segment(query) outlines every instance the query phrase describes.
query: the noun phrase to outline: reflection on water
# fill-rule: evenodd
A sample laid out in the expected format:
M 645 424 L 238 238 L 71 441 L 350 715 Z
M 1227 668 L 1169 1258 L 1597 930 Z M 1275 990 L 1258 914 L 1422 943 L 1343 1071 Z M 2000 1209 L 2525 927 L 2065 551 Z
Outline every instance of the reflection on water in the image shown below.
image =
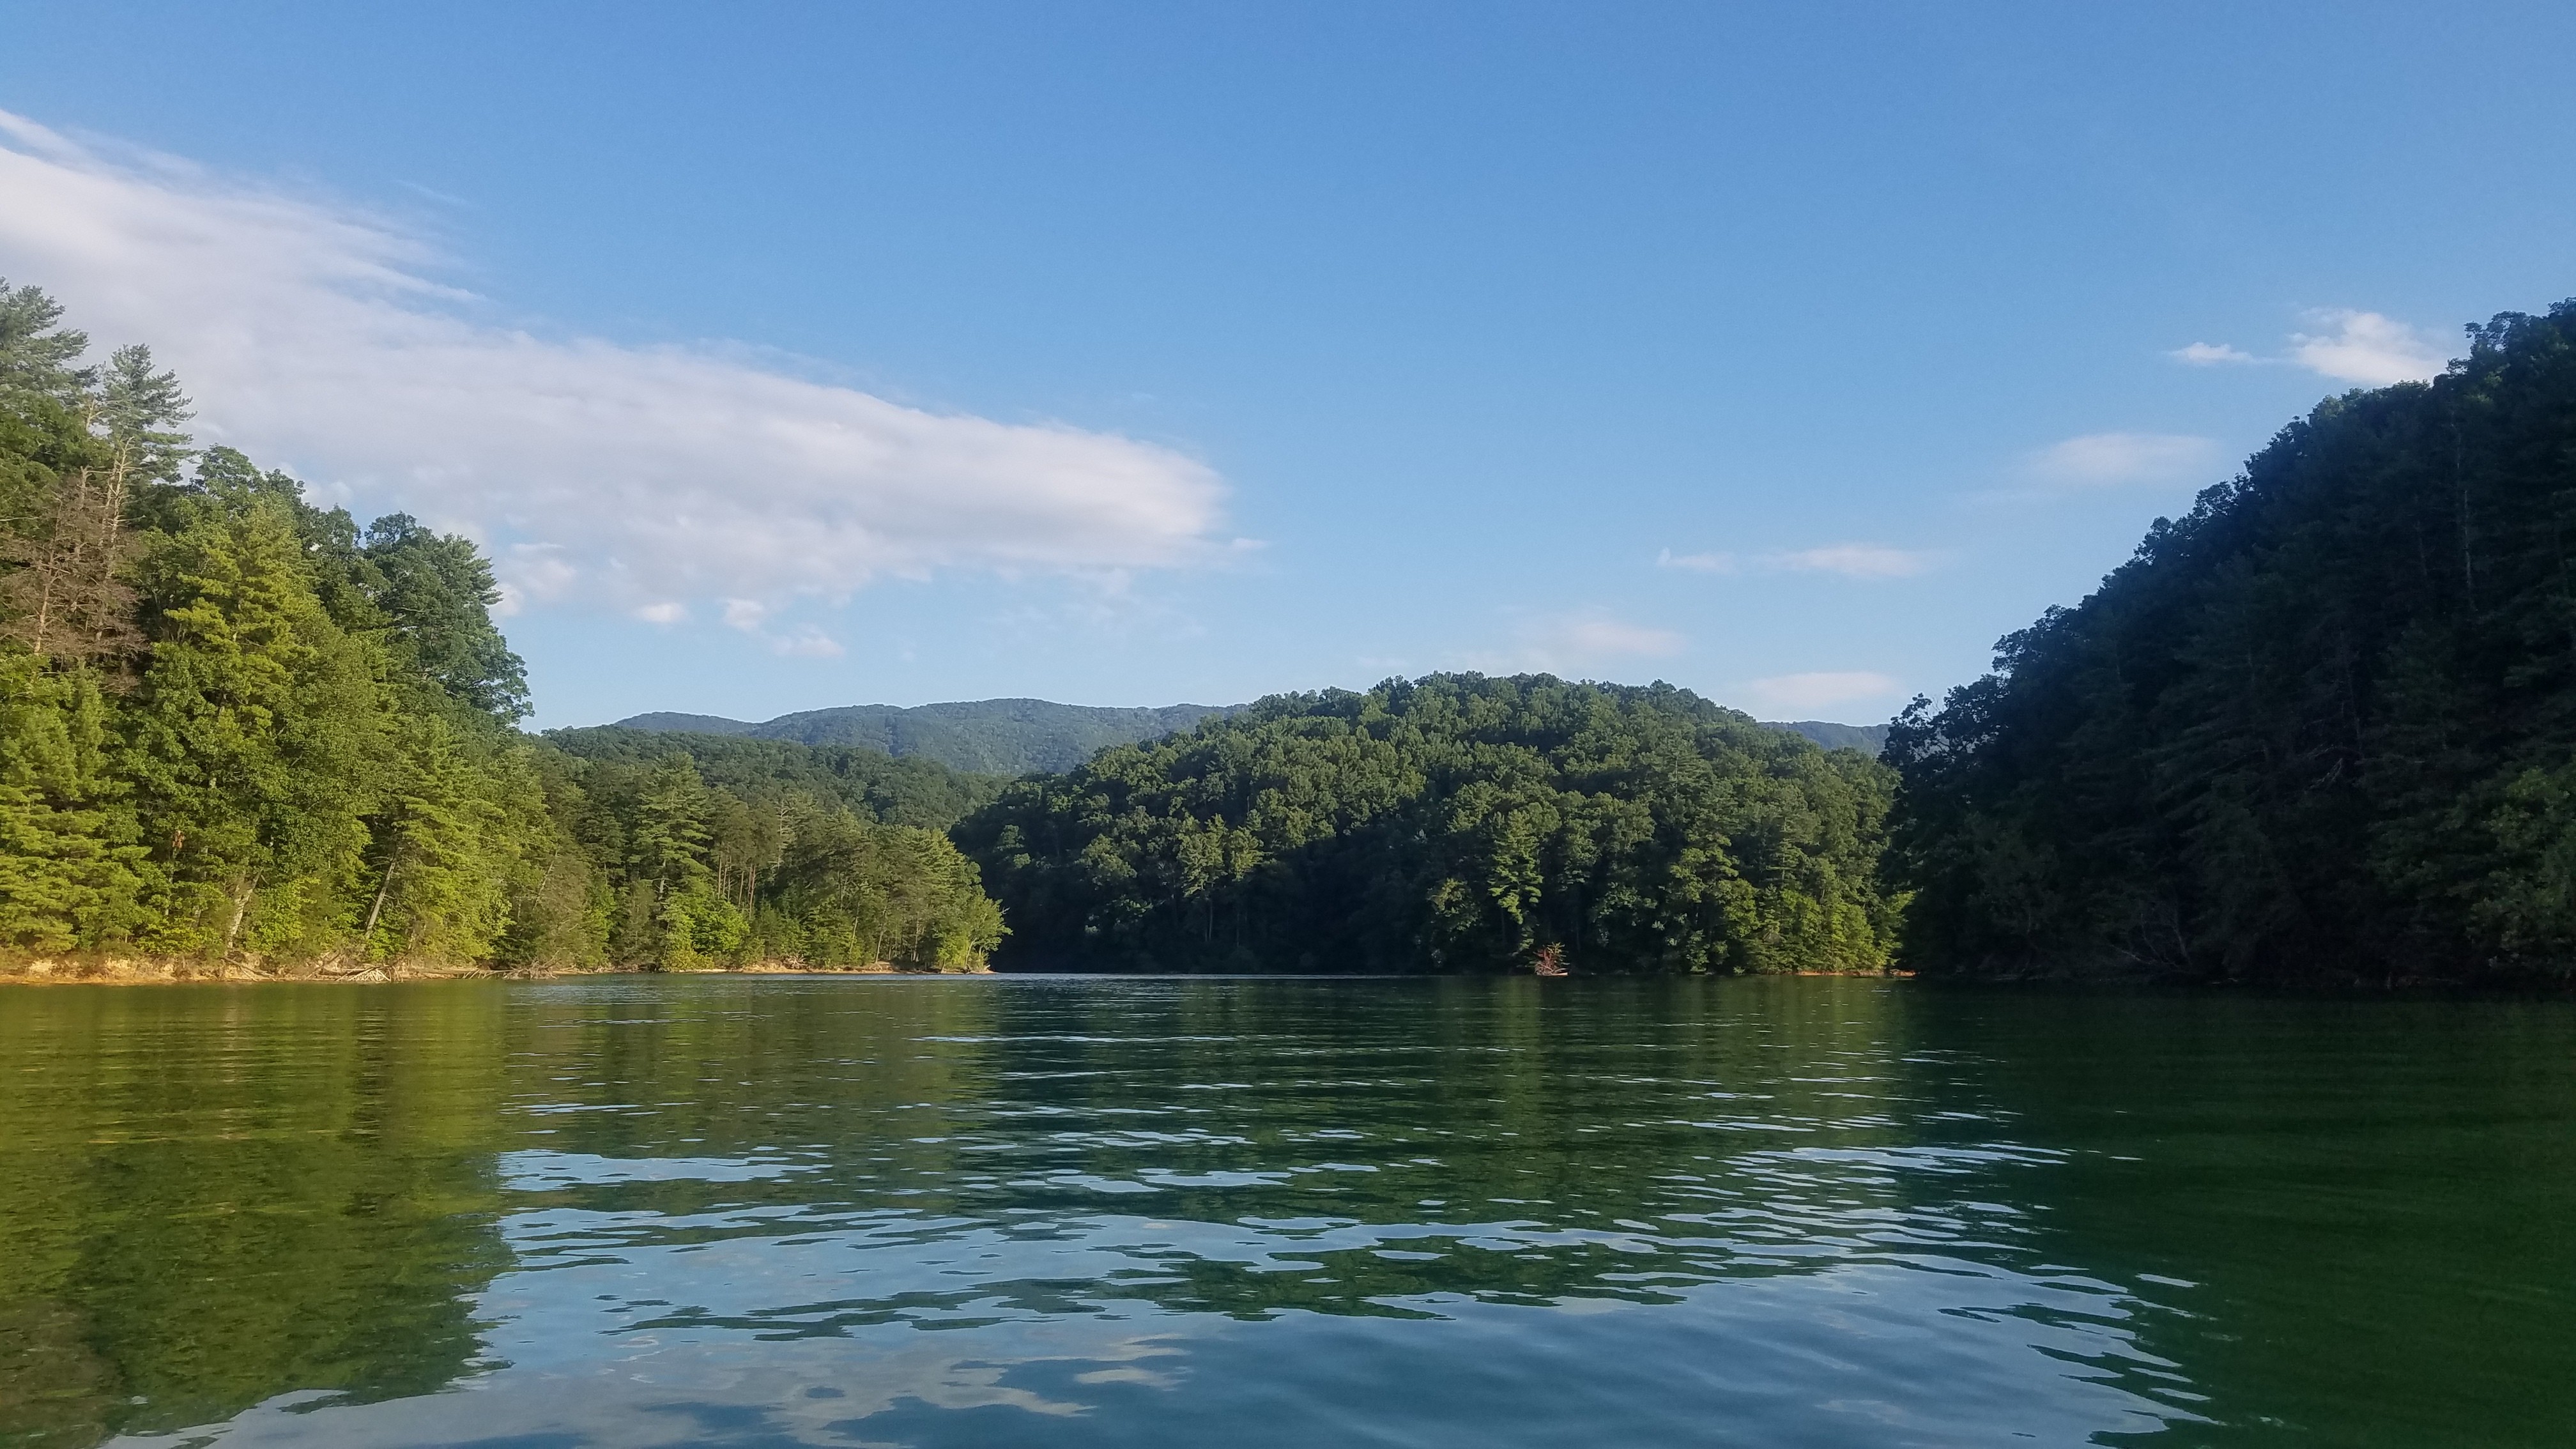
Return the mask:
M 611 978 L 561 983 L 22 991 L 0 998 L 0 1442 L 362 1445 L 1402 1444 L 2558 1443 L 2576 1411 L 2564 1364 L 2576 1341 L 2576 1008 L 2544 1005 L 1973 996 L 1863 981 L 1159 981 Z

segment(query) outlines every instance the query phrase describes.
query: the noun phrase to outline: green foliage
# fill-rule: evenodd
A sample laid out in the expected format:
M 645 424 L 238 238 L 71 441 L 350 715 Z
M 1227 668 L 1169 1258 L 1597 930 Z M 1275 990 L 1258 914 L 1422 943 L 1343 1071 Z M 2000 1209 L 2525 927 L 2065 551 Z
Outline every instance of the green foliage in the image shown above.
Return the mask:
M 361 557 L 370 570 L 371 600 L 388 618 L 392 644 L 411 671 L 431 681 L 465 707 L 514 721 L 529 713 L 524 667 L 492 622 L 489 611 L 501 598 L 491 567 L 466 538 L 436 534 L 405 514 L 376 519 L 368 528 Z
M 205 451 L 184 483 L 186 398 L 142 347 L 119 349 L 102 369 L 75 367 L 87 344 L 40 291 L 0 287 L 0 650 L 0 951 L 134 951 L 285 962 L 325 959 L 559 967 L 716 964 L 810 937 L 830 959 L 973 967 L 1000 937 L 998 915 L 965 860 L 937 836 L 883 819 L 944 826 L 995 789 L 930 764 L 772 744 L 724 758 L 710 786 L 684 751 L 601 739 L 584 759 L 517 734 L 527 703 L 524 670 L 490 617 L 500 591 L 475 545 L 394 514 L 360 529 L 346 512 L 309 506 L 297 481 L 223 447 Z M 778 923 L 778 941 L 755 935 L 754 918 Z M 814 853 L 828 837 L 848 858 Z
M 149 348 L 138 344 L 117 349 L 101 376 L 93 409 L 119 469 L 138 481 L 173 481 L 187 450 L 187 437 L 174 426 L 192 416 L 174 374 L 154 371 Z
M 373 833 L 383 858 L 374 864 L 378 890 L 363 932 L 369 954 L 443 961 L 488 960 L 508 924 L 510 888 L 523 847 L 499 790 L 513 783 L 507 772 L 475 759 L 457 730 L 436 714 L 403 717 L 392 771 Z
M 2472 352 L 2437 380 L 2336 397 L 2286 429 L 2233 481 L 2207 490 L 2184 520 L 2162 521 L 2095 594 L 2000 642 L 1996 672 L 1902 718 L 1886 753 L 1903 775 L 1890 869 L 1914 895 L 1905 955 L 1924 969 L 1963 974 L 2105 972 L 2266 979 L 2565 976 L 2576 963 L 2576 835 L 2569 760 L 2576 757 L 2576 303 L 2471 329 Z
M 95 370 L 75 366 L 90 344 L 86 333 L 61 327 L 62 307 L 34 285 L 10 289 L 0 278 L 0 409 L 23 413 L 47 404 L 65 409 L 84 399 L 97 382 Z
M 314 595 L 290 516 L 268 499 L 245 506 L 201 508 L 185 530 L 152 539 L 140 574 L 145 624 L 151 644 L 140 687 L 124 710 L 125 768 L 169 889 L 145 945 L 173 951 L 232 951 L 247 930 L 264 953 L 306 954 L 349 925 L 337 896 L 357 876 L 378 788 L 375 763 L 387 750 L 392 721 L 378 681 L 377 651 L 337 627 Z
M 1182 737 L 1106 751 L 1072 773 L 1020 781 L 956 831 L 1010 912 L 1016 958 L 1030 965 L 1206 970 L 1481 971 L 1553 962 L 1575 971 L 1736 972 L 1879 969 L 1894 922 L 1873 873 L 1893 776 L 1855 752 L 1832 752 L 1666 685 L 1638 688 L 1460 675 L 1269 699 Z
M 763 913 L 757 927 L 779 955 L 796 956 L 822 965 L 853 965 L 882 960 L 948 971 L 978 966 L 1004 937 L 1001 908 L 982 891 L 979 869 L 942 834 L 899 826 L 871 827 L 843 811 L 816 811 L 799 815 L 779 858 L 774 908 Z
M 0 651 L 0 791 L 0 947 L 59 952 L 81 941 L 124 934 L 142 921 L 139 899 L 146 880 L 158 878 L 135 840 L 135 819 L 109 766 L 108 706 L 95 677 L 85 671 L 49 672 L 29 653 Z
M 563 757 L 585 803 L 572 818 L 589 858 L 604 862 L 616 909 L 610 951 L 621 960 L 679 970 L 748 959 L 792 960 L 819 967 L 856 967 L 885 962 L 913 969 L 977 969 L 1004 934 L 998 906 L 983 892 L 977 868 L 938 832 L 870 818 L 831 793 L 804 788 L 805 771 L 742 771 L 725 785 L 702 778 L 697 760 L 664 742 L 665 754 L 633 759 L 631 731 L 577 732 L 596 755 Z M 739 766 L 746 757 L 718 752 L 714 758 Z M 803 749 L 763 744 L 763 751 Z
M 690 733 L 667 733 L 613 726 L 548 731 L 544 739 L 562 752 L 585 760 L 633 765 L 675 754 L 687 756 L 711 786 L 746 798 L 795 793 L 837 802 L 859 816 L 941 831 L 997 796 L 1005 780 L 962 773 L 923 755 L 896 759 L 876 749 Z

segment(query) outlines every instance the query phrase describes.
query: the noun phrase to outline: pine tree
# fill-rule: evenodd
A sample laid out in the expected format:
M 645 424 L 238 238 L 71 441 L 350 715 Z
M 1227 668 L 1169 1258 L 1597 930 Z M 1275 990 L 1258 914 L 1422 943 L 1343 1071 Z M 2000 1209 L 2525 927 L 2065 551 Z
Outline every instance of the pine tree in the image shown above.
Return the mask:
M 363 822 L 381 787 L 377 765 L 386 755 L 393 724 L 378 682 L 381 657 L 332 623 L 311 589 L 291 519 L 274 500 L 255 500 L 244 509 L 208 505 L 185 531 L 158 539 L 141 570 L 151 659 L 127 716 L 123 769 L 136 785 L 142 827 L 170 882 L 157 939 L 167 949 L 229 953 L 249 943 L 268 951 L 306 949 L 349 927 L 368 834 Z

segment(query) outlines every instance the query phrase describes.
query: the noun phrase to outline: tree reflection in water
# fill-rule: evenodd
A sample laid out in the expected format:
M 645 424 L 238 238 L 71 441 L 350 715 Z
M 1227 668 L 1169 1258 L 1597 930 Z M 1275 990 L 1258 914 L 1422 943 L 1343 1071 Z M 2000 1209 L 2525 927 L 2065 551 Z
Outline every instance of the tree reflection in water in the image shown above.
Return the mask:
M 2334 1004 L 1953 995 L 1875 981 L 832 981 L 624 978 L 523 985 L 26 992 L 0 1003 L 0 1049 L 42 1084 L 8 1127 L 5 1218 L 8 1434 L 59 1444 L 228 1422 L 228 1442 L 421 1444 L 542 1433 L 547 1443 L 1294 1442 L 1381 1429 L 1429 1444 L 1565 1434 L 1598 1443 L 1767 1442 L 1899 1425 L 1921 1443 L 2148 1438 L 2177 1423 L 2194 1442 L 2407 1423 L 2411 1442 L 2548 1442 L 2521 1430 L 2564 1419 L 2568 1392 L 2527 1371 L 2569 1346 L 2567 1248 L 2524 1233 L 2500 1243 L 2555 1276 L 2532 1289 L 2476 1235 L 2418 1242 L 2418 1202 L 2468 1223 L 2569 1202 L 2570 1011 L 2394 1018 Z M 2465 1139 L 2514 1169 L 2514 1181 L 2406 1192 L 2404 1179 L 2463 1171 Z M 2385 1261 L 2360 1274 L 2343 1255 L 2367 1242 Z

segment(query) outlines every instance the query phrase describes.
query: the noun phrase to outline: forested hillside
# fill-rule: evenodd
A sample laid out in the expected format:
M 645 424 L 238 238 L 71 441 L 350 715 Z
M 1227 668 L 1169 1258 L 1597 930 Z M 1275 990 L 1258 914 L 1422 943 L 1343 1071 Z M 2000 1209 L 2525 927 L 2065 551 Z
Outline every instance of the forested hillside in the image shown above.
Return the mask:
M 1756 971 L 1877 969 L 1887 961 L 1895 911 L 1876 887 L 1875 868 L 1893 774 L 1856 752 L 1832 752 L 1666 685 L 1639 688 L 1467 675 L 1272 698 L 1182 736 L 1108 751 L 1067 774 L 1019 781 L 955 831 L 1008 911 L 1014 935 L 1001 960 L 1014 966 L 1327 971 L 1497 971 L 1548 964 L 1572 971 Z
M 617 722 L 619 728 L 740 736 L 821 746 L 856 746 L 903 758 L 923 758 L 963 772 L 1006 777 L 1071 769 L 1105 747 L 1148 741 L 1190 728 L 1203 719 L 1229 712 L 1227 707 L 1182 704 L 1163 707 L 1092 707 L 1016 698 L 912 706 L 856 705 L 795 713 L 757 724 L 699 715 L 645 714 Z
M 524 736 L 525 671 L 493 624 L 494 576 L 473 545 L 395 514 L 366 525 L 306 503 L 299 483 L 222 447 L 193 452 L 178 426 L 190 416 L 178 382 L 135 346 L 87 369 L 87 342 L 35 288 L 0 289 L 0 952 L 152 955 L 261 964 L 689 965 L 775 954 L 828 963 L 971 964 L 1000 937 L 999 915 L 962 856 L 935 830 L 985 789 L 918 767 L 827 760 L 800 773 L 724 767 L 710 786 L 684 750 L 566 753 Z
M 2095 594 L 2000 642 L 1995 673 L 1951 692 L 1939 711 L 1920 700 L 1896 728 L 1886 756 L 1904 774 L 1890 872 L 1913 897 L 1904 955 L 1923 969 L 1960 974 L 2067 972 L 2273 979 L 2564 979 L 2576 966 L 2576 302 L 2472 329 L 2470 354 L 2437 380 L 2333 398 L 2282 432 L 2234 481 L 2207 490 L 2185 519 L 2160 522 Z
M 543 738 L 557 750 L 586 761 L 647 764 L 677 753 L 689 757 L 708 786 L 740 796 L 793 793 L 840 803 L 856 813 L 887 823 L 943 831 L 999 794 L 1004 778 L 958 772 L 926 757 L 893 758 L 877 750 L 844 746 L 808 746 L 788 742 L 721 735 L 650 731 L 611 726 L 547 731 Z

